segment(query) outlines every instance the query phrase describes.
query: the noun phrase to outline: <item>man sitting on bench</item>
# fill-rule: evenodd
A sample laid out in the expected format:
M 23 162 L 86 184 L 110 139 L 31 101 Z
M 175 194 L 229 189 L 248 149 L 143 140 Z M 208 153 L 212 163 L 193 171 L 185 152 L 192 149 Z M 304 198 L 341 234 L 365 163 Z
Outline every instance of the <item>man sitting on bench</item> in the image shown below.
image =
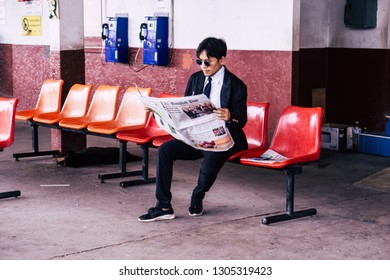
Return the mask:
M 210 37 L 203 40 L 199 45 L 196 51 L 197 63 L 201 69 L 190 77 L 185 91 L 185 96 L 189 96 L 204 93 L 218 109 L 215 111 L 218 118 L 225 121 L 235 144 L 232 148 L 227 151 L 222 152 L 204 151 L 196 149 L 176 139 L 171 140 L 161 145 L 158 150 L 156 174 L 156 195 L 157 201 L 156 206 L 149 209 L 147 213 L 137 219 L 142 222 L 148 222 L 160 220 L 175 219 L 174 211 L 171 204 L 172 197 L 171 188 L 174 161 L 179 160 L 195 160 L 203 158 L 197 184 L 193 191 L 188 212 L 189 216 L 199 216 L 203 214 L 203 200 L 207 191 L 209 191 L 215 181 L 220 170 L 229 157 L 237 152 L 248 148 L 248 144 L 243 129 L 247 121 L 247 87 L 240 79 L 229 71 L 224 65 L 227 51 L 227 47 L 224 40 Z

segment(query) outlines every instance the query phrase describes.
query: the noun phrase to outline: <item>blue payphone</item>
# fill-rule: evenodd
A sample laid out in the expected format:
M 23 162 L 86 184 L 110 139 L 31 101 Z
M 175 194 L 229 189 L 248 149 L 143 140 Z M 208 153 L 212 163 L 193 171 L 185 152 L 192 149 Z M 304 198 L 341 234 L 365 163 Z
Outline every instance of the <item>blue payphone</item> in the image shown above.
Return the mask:
M 128 34 L 128 17 L 109 17 L 108 22 L 103 24 L 102 29 L 102 39 L 104 40 L 105 58 L 105 62 L 122 62 L 127 63 L 129 60 Z
M 146 23 L 141 24 L 141 28 L 140 39 L 144 40 L 143 45 L 143 64 L 162 65 L 167 65 L 169 61 L 168 36 L 168 17 L 164 16 L 145 16 Z

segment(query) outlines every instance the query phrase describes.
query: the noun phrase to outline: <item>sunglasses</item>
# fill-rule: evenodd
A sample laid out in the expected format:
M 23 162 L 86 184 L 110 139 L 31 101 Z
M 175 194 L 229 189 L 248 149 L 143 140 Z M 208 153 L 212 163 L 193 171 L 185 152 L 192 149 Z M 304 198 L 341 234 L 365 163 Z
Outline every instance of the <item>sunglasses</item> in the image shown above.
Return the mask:
M 198 58 L 197 57 L 196 62 L 198 65 L 202 65 L 203 62 L 205 66 L 208 67 L 210 66 L 210 63 L 213 62 L 207 59 L 206 60 L 202 60 Z M 215 61 L 214 59 L 213 61 Z

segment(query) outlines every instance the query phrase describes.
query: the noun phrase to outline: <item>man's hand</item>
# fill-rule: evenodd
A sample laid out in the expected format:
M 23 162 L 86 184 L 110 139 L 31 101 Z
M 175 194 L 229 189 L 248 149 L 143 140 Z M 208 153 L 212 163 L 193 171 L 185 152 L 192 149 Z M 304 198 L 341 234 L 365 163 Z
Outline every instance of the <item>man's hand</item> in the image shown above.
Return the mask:
M 148 112 L 153 113 L 154 111 L 152 109 L 145 106 L 144 109 Z
M 225 108 L 220 108 L 216 110 L 214 110 L 214 113 L 216 113 L 218 119 L 224 120 L 225 121 L 229 121 L 231 116 L 229 109 Z

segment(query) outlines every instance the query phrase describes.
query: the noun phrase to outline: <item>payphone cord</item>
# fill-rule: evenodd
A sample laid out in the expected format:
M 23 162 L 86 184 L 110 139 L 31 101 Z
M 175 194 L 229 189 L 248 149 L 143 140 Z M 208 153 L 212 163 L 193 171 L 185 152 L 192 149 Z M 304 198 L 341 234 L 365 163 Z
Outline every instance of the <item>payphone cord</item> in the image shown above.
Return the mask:
M 134 61 L 134 64 L 137 64 L 137 59 L 142 46 L 142 41 L 140 41 L 140 45 L 136 53 Z
M 108 63 L 105 60 L 104 53 L 105 55 L 105 42 L 108 38 L 109 27 L 108 23 L 103 23 L 102 25 L 101 34 L 102 44 L 101 57 L 101 61 L 102 65 L 106 65 Z
M 136 64 L 137 66 L 137 61 L 139 53 L 142 47 L 142 40 L 140 40 L 140 45 L 136 53 L 133 66 L 135 66 Z M 138 72 L 142 70 L 148 66 L 150 65 L 142 64 L 142 66 L 140 68 L 136 69 L 133 68 L 135 67 L 132 67 L 132 69 L 134 72 Z
M 101 56 L 101 63 L 102 65 L 106 65 L 107 63 L 105 59 L 105 40 L 102 40 Z

